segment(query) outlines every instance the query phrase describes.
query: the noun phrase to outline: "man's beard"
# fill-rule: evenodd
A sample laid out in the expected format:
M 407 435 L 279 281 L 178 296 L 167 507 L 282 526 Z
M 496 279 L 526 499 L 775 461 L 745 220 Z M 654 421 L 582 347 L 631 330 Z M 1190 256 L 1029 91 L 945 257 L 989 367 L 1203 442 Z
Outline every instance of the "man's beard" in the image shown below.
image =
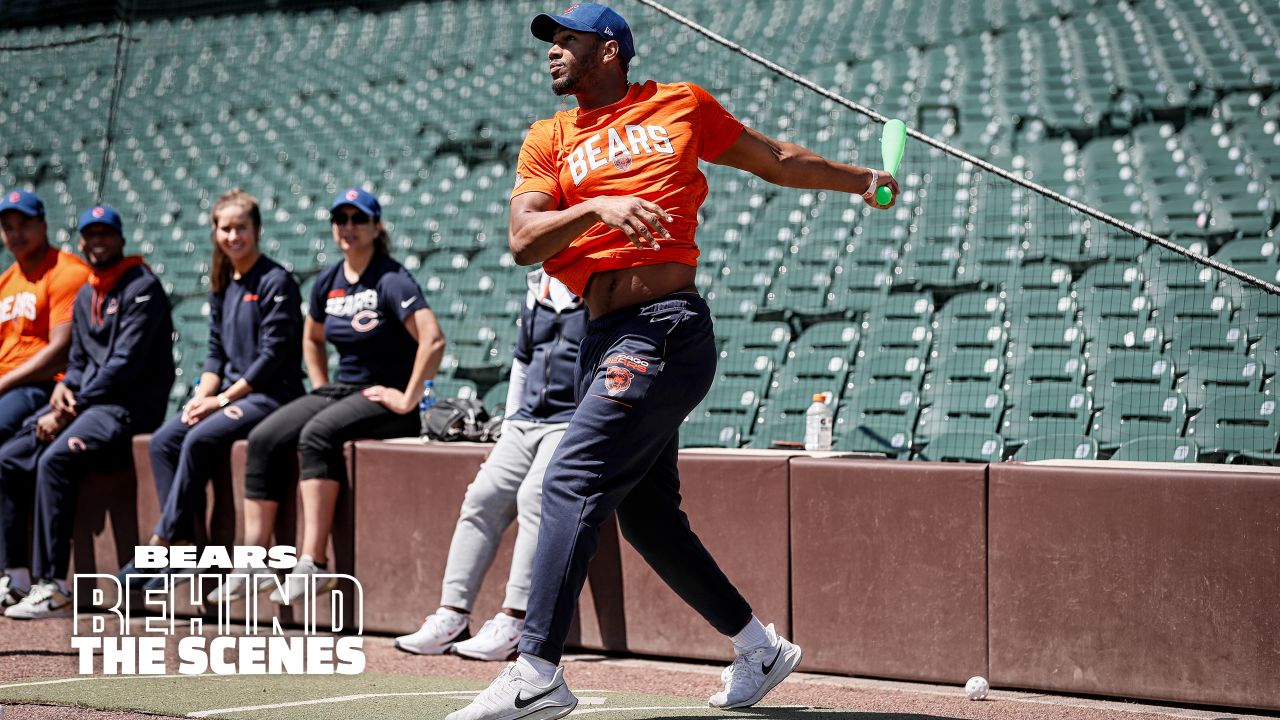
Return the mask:
M 587 76 L 599 66 L 599 58 L 593 53 L 585 58 L 580 63 L 576 63 L 574 68 L 561 77 L 552 81 L 551 88 L 556 95 L 561 96 L 575 94 L 580 88 L 582 78 Z

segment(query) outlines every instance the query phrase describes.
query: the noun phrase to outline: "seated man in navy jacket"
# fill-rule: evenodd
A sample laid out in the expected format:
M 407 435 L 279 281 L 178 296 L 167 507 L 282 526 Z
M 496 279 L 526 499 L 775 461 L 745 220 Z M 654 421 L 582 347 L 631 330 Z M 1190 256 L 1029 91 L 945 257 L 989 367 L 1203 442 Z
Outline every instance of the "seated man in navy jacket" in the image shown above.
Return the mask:
M 20 602 L 12 589 L 2 601 L 10 604 L 4 616 L 23 620 L 71 615 L 72 603 L 66 583 L 80 482 L 92 470 L 127 458 L 132 434 L 151 431 L 162 421 L 174 373 L 171 343 L 173 329 L 169 302 L 160 282 L 139 256 L 124 257 L 123 225 L 118 211 L 100 204 L 85 212 L 79 220 L 80 249 L 92 268 L 89 281 L 77 294 L 73 306 L 71 350 L 65 377 L 53 390 L 49 405 L 28 418 L 18 432 L 0 448 L 0 557 L 8 570 L 23 569 L 27 561 L 28 514 L 34 488 L 35 526 L 31 576 L 38 580 Z

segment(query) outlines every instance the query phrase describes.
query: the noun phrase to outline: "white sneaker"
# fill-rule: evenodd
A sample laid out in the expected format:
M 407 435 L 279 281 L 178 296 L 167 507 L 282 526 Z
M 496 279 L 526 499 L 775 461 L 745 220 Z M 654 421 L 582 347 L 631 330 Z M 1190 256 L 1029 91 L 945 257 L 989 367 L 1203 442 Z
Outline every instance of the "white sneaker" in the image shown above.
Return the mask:
M 494 661 L 515 659 L 516 649 L 524 627 L 524 620 L 500 612 L 493 619 L 486 621 L 479 632 L 471 639 L 456 643 L 453 647 L 455 653 L 461 656 L 477 660 Z
M 52 582 L 42 582 L 34 585 L 23 600 L 5 610 L 5 617 L 24 620 L 68 617 L 72 616 L 72 600 L 58 588 L 57 584 Z
M 307 590 L 307 576 L 330 572 L 319 569 L 310 555 L 302 555 L 292 571 L 284 577 L 283 586 L 283 595 L 280 587 L 274 590 L 268 599 L 272 602 L 293 604 L 304 596 Z M 316 579 L 315 595 L 318 596 L 335 588 L 337 584 L 337 577 L 328 577 L 323 579 Z
M 490 686 L 480 693 L 468 706 L 447 715 L 445 720 L 554 720 L 566 716 L 576 708 L 578 700 L 568 689 L 563 680 L 563 667 L 558 668 L 549 684 L 540 687 L 522 677 L 516 667 L 515 663 L 511 663 Z
M 733 663 L 722 672 L 723 690 L 711 696 L 709 700 L 709 706 L 725 709 L 751 706 L 758 702 L 774 687 L 789 675 L 799 664 L 802 652 L 800 647 L 777 635 L 771 623 L 765 630 L 771 644 L 736 655 Z
M 222 583 L 207 595 L 207 600 L 212 603 L 220 603 L 225 599 L 235 601 L 243 598 L 249 593 L 250 581 L 252 579 L 253 593 L 260 593 L 268 589 L 272 586 L 275 575 L 273 571 L 261 568 L 237 568 L 230 571 L 223 579 Z
M 19 589 L 12 584 L 12 578 L 8 575 L 0 576 L 0 609 L 8 608 L 18 604 L 27 596 L 28 592 Z
M 448 651 L 455 643 L 470 638 L 469 627 L 469 616 L 462 613 L 446 611 L 442 609 L 426 617 L 420 628 L 414 633 L 397 637 L 395 641 L 395 647 L 406 652 L 427 655 L 440 655 Z

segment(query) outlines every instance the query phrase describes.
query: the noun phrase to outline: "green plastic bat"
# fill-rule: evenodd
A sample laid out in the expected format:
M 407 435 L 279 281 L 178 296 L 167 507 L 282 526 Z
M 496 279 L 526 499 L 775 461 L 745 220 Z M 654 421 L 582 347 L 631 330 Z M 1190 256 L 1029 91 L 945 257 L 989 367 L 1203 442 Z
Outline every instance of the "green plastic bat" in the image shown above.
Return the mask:
M 883 169 L 896 177 L 901 162 L 904 154 L 907 134 L 905 125 L 901 120 L 891 119 L 884 125 L 881 141 L 881 146 Z M 876 199 L 879 204 L 885 205 L 893 200 L 893 192 L 887 187 L 881 186 L 876 193 Z

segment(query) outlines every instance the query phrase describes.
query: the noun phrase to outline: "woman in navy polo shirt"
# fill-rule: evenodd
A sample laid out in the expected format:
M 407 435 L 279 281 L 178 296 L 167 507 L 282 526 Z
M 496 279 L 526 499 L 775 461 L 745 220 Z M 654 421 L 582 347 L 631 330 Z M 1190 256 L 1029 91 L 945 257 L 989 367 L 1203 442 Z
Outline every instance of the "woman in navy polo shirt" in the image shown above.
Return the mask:
M 204 518 L 205 486 L 234 441 L 245 437 L 254 426 L 283 405 L 302 395 L 301 360 L 302 318 L 300 288 L 289 271 L 260 252 L 261 214 L 256 198 L 237 188 L 220 196 L 211 211 L 213 253 L 210 276 L 208 353 L 200 380 L 191 400 L 150 439 L 151 468 L 162 512 L 149 544 L 166 545 L 199 541 L 197 526 Z M 159 587 L 160 578 L 154 578 L 147 587 Z M 134 572 L 131 562 L 121 574 Z
M 325 573 L 327 544 L 341 484 L 347 480 L 342 445 L 351 439 L 417 436 L 420 425 L 416 410 L 424 380 L 435 377 L 446 341 L 414 278 L 390 256 L 388 236 L 380 220 L 380 205 L 373 195 L 359 187 L 342 191 L 331 206 L 332 233 L 345 257 L 321 273 L 312 291 L 301 345 L 313 392 L 280 408 L 250 432 L 245 484 L 245 544 L 269 545 L 279 504 L 295 491 L 291 470 L 295 452 L 300 455 L 303 542 L 294 575 Z M 242 597 L 249 583 L 243 571 L 236 571 L 209 598 Z M 287 579 L 284 594 L 273 592 L 271 599 L 277 602 L 302 596 L 305 582 Z M 330 381 L 325 341 L 334 344 L 339 357 L 336 379 Z M 254 591 L 275 585 L 271 575 L 255 575 Z M 333 582 L 321 582 L 317 590 L 332 589 Z

